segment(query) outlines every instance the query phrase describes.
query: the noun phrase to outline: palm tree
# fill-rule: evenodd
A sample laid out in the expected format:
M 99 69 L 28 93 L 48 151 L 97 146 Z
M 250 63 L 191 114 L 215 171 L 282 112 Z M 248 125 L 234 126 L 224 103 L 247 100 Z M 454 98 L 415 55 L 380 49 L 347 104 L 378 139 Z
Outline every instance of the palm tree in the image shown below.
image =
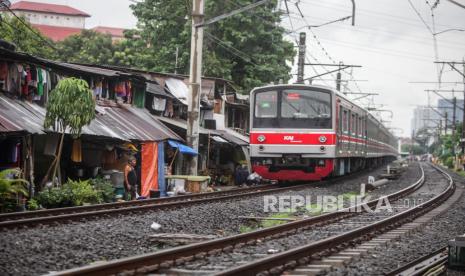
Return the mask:
M 27 186 L 30 183 L 26 180 L 18 178 L 21 174 L 21 170 L 17 168 L 13 169 L 7 169 L 0 172 L 0 210 L 3 212 L 8 201 L 12 202 L 11 201 L 12 199 L 16 199 L 16 202 L 19 206 L 19 195 L 26 196 L 28 195 Z M 11 178 L 12 175 L 15 178 Z

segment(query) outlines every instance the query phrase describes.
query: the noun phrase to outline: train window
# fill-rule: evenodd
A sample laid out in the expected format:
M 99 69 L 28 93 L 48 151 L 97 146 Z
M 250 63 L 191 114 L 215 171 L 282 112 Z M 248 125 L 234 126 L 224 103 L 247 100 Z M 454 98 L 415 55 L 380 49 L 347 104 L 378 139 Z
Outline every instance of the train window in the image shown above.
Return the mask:
M 332 128 L 332 96 L 330 91 L 315 89 L 317 90 L 304 89 L 300 88 L 278 90 L 262 91 L 257 91 L 254 98 L 255 102 L 254 106 L 253 125 L 254 128 L 287 128 L 310 129 L 328 129 Z
M 339 111 L 338 126 L 338 131 L 341 132 L 342 132 L 343 126 L 343 110 L 342 106 L 339 106 Z
M 361 137 L 362 137 L 363 129 L 363 125 L 362 118 L 363 117 L 359 116 L 359 127 L 358 136 Z
M 344 133 L 347 133 L 349 128 L 348 124 L 349 124 L 348 114 L 348 110 L 343 109 L 345 110 L 343 110 L 343 115 L 342 119 L 343 123 L 343 127 L 342 129 Z
M 308 92 L 310 91 L 296 90 L 282 90 L 281 117 L 284 118 L 295 118 L 293 119 L 306 118 L 313 119 L 320 118 L 327 119 L 331 117 L 331 107 L 330 94 L 321 92 L 314 91 Z
M 278 95 L 277 91 L 266 91 L 264 92 L 260 92 L 256 94 L 255 101 L 255 117 L 260 118 L 276 118 L 277 116 L 277 101 Z
M 356 136 L 358 135 L 360 124 L 359 126 L 358 114 L 355 114 L 354 122 L 355 126 L 353 131 L 353 135 Z
M 350 130 L 350 131 L 353 137 L 354 134 L 355 136 L 355 130 L 356 132 L 355 127 L 356 129 L 355 118 L 355 114 L 351 112 Z

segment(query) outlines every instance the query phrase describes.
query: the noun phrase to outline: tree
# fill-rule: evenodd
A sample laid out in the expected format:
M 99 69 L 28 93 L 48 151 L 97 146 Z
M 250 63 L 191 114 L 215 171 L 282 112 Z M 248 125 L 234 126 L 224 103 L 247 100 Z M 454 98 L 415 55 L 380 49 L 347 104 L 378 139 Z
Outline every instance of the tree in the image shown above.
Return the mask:
M 37 29 L 33 32 L 25 26 L 24 23 L 30 27 L 34 29 L 30 24 L 23 20 L 23 24 L 17 17 L 4 16 L 3 14 L 0 14 L 0 38 L 16 45 L 16 50 L 24 52 L 45 58 L 49 58 L 53 56 L 54 50 L 51 45 L 54 43 L 49 39 L 41 35 Z
M 115 50 L 110 34 L 103 34 L 90 30 L 84 30 L 79 34 L 73 35 L 58 43 L 57 46 L 58 49 L 56 58 L 68 62 L 72 62 L 96 64 L 111 64 Z
M 270 4 L 258 7 L 251 11 L 236 15 L 205 27 L 204 59 L 203 70 L 203 75 L 225 78 L 233 81 L 243 89 L 247 91 L 254 87 L 282 79 L 286 81 L 290 79 L 289 73 L 291 69 L 288 63 L 293 61 L 295 54 L 293 44 L 284 39 L 284 29 L 279 26 L 280 18 L 280 13 L 276 11 L 277 2 L 272 0 Z M 138 20 L 138 26 L 141 31 L 141 37 L 150 47 L 141 50 L 140 54 L 151 57 L 143 60 L 142 67 L 155 71 L 174 72 L 176 47 L 179 49 L 178 73 L 188 74 L 190 49 L 190 35 L 191 27 L 190 12 L 190 1 L 182 0 L 172 0 L 168 6 L 163 0 L 147 0 L 130 6 Z M 213 17 L 228 12 L 254 2 L 250 0 L 240 0 L 238 1 L 207 1 L 206 16 Z
M 46 115 L 44 125 L 46 129 L 50 128 L 61 133 L 61 138 L 58 148 L 58 152 L 50 168 L 45 177 L 44 182 L 47 178 L 53 167 L 53 175 L 52 180 L 54 183 L 57 170 L 59 166 L 62 151 L 64 136 L 67 129 L 75 137 L 79 137 L 81 133 L 83 126 L 88 125 L 95 118 L 95 102 L 93 98 L 92 92 L 89 88 L 87 82 L 83 80 L 74 78 L 65 78 L 59 82 L 55 88 L 51 93 L 46 108 Z

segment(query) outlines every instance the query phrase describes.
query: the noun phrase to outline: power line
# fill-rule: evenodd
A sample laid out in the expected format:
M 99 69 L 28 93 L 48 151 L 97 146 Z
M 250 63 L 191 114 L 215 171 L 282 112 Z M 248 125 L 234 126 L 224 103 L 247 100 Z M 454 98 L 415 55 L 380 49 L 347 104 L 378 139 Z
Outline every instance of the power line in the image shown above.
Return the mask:
M 409 3 L 411 7 L 417 15 L 422 22 L 424 24 L 431 34 L 434 34 L 434 32 L 431 28 L 426 22 L 416 8 L 411 1 L 412 0 L 408 0 Z
M 57 50 L 54 45 L 49 42 L 49 41 L 45 39 L 38 33 L 28 24 L 20 17 L 7 6 L 4 2 L 0 2 L 0 5 L 4 7 L 13 15 L 26 27 L 34 34 L 35 34 L 37 38 L 38 38 L 48 46 L 55 50 Z
M 212 40 L 212 41 L 221 46 L 229 52 L 234 55 L 240 58 L 246 62 L 252 64 L 256 66 L 260 66 L 259 65 L 252 61 L 252 58 L 243 52 L 237 49 L 230 45 L 226 42 L 211 34 L 207 32 L 205 32 L 205 35 Z

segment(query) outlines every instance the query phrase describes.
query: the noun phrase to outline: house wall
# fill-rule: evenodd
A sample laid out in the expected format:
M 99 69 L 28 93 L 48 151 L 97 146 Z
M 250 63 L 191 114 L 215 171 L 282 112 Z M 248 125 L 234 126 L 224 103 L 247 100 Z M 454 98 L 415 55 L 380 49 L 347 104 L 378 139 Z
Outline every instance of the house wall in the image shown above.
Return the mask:
M 85 29 L 85 17 L 81 16 L 62 15 L 58 14 L 50 13 L 42 13 L 30 11 L 16 11 L 15 13 L 20 16 L 23 16 L 29 23 L 34 24 L 55 26 L 66 27 L 78 28 Z

